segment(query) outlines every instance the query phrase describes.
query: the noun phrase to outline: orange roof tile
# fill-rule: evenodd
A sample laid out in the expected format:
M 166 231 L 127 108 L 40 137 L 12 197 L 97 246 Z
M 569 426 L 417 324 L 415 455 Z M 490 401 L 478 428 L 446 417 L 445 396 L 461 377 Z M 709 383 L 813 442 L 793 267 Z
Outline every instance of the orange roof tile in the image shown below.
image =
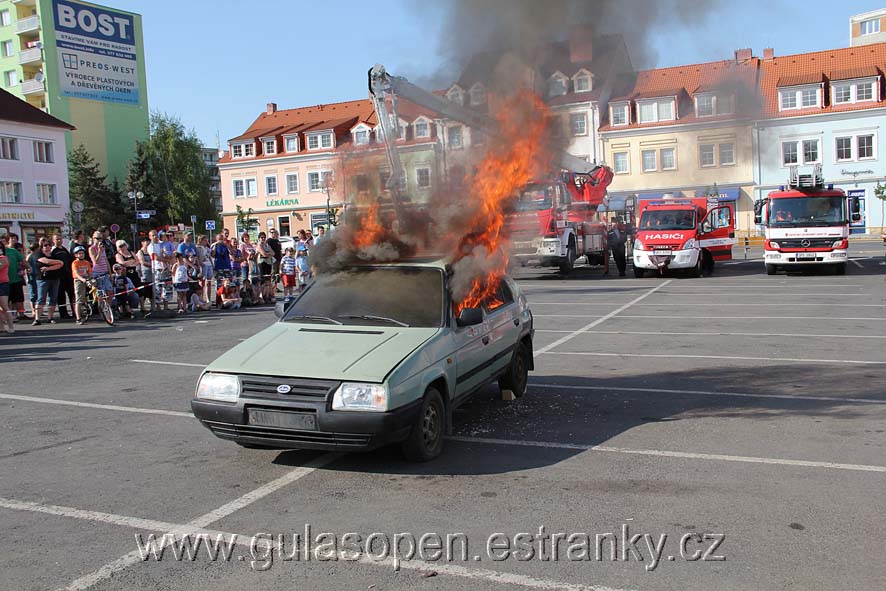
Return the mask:
M 878 68 L 872 64 L 868 66 L 862 66 L 830 71 L 827 75 L 828 79 L 832 81 L 843 80 L 847 80 L 879 76 L 880 72 Z
M 794 86 L 817 84 L 824 81 L 824 76 L 823 72 L 820 71 L 816 72 L 811 72 L 787 76 L 783 76 L 778 79 L 776 86 L 780 88 Z

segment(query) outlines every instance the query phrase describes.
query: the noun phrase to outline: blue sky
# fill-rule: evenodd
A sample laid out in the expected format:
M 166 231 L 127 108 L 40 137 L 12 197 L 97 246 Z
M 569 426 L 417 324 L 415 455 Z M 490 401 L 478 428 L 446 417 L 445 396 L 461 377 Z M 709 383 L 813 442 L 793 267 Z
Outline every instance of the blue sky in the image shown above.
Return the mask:
M 177 115 L 189 127 L 194 128 L 205 144 L 214 146 L 218 132 L 222 143 L 244 131 L 269 101 L 278 103 L 280 109 L 366 97 L 366 71 L 376 62 L 384 63 L 392 72 L 413 77 L 433 73 L 441 60 L 438 44 L 439 12 L 423 14 L 416 9 L 418 3 L 401 0 L 328 0 L 319 2 L 310 0 L 97 0 L 101 3 L 143 14 L 150 109 Z M 728 58 L 737 47 L 752 47 L 758 56 L 764 47 L 774 47 L 777 55 L 848 46 L 850 15 L 882 7 L 885 3 L 845 0 L 838 2 L 819 0 L 750 0 L 724 2 L 722 8 L 688 30 L 665 29 L 655 33 L 652 43 L 658 54 L 658 67 Z

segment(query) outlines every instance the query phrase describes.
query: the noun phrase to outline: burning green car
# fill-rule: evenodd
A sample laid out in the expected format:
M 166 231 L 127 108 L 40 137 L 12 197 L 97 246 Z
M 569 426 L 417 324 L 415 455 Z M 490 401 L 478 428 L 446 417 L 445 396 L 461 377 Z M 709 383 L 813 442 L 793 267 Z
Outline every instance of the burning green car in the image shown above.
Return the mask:
M 218 437 L 232 440 L 244 447 L 335 450 L 371 450 L 387 444 L 401 443 L 407 459 L 428 462 L 442 452 L 445 434 L 451 430 L 453 409 L 494 381 L 518 397 L 526 391 L 528 373 L 533 367 L 533 317 L 525 298 L 511 278 L 502 278 L 494 294 L 477 308 L 462 308 L 456 317 L 451 294 L 451 271 L 445 261 L 412 261 L 399 263 L 359 266 L 343 272 L 321 275 L 300 297 L 286 307 L 278 303 L 279 321 L 215 359 L 202 373 L 191 406 L 196 417 Z

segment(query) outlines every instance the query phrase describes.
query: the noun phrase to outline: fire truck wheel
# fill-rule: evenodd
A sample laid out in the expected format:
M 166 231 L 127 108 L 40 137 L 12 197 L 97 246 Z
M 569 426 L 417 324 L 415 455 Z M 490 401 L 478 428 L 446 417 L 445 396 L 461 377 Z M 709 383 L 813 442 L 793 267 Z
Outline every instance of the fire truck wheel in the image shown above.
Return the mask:
M 699 255 L 696 265 L 692 270 L 691 275 L 696 278 L 700 278 L 704 276 L 703 261 L 702 257 Z
M 702 259 L 702 271 L 704 275 L 712 275 L 714 272 L 715 263 L 713 258 L 710 253 L 706 251 L 702 251 L 703 258 Z
M 521 342 L 517 344 L 510 365 L 505 373 L 499 380 L 499 385 L 502 390 L 509 390 L 513 392 L 515 398 L 519 398 L 523 396 L 526 390 L 528 381 L 529 361 L 529 353 L 525 344 Z
M 834 271 L 836 275 L 845 275 L 846 273 L 846 263 L 839 263 L 834 266 Z
M 765 266 L 767 275 L 776 275 L 777 271 L 777 265 L 767 264 Z
M 571 242 L 567 249 L 567 253 L 564 261 L 560 262 L 560 273 L 564 275 L 571 273 L 574 268 L 576 257 L 575 248 Z
M 633 267 L 634 275 L 637 278 L 643 278 L 645 274 L 645 269 L 637 267 Z

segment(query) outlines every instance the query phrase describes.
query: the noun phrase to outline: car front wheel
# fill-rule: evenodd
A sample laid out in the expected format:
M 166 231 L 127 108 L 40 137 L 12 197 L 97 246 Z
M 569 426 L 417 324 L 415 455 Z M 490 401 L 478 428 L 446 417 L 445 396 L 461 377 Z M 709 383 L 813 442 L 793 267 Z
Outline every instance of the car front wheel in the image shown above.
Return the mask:
M 530 362 L 529 356 L 530 352 L 523 342 L 517 344 L 510 364 L 505 375 L 499 379 L 499 385 L 502 390 L 509 390 L 513 392 L 515 398 L 522 397 L 526 392 L 528 381 L 528 374 Z
M 446 421 L 445 409 L 441 395 L 435 388 L 430 387 L 425 394 L 418 417 L 407 440 L 403 444 L 403 454 L 409 460 L 419 462 L 426 462 L 434 459 L 442 453 Z

